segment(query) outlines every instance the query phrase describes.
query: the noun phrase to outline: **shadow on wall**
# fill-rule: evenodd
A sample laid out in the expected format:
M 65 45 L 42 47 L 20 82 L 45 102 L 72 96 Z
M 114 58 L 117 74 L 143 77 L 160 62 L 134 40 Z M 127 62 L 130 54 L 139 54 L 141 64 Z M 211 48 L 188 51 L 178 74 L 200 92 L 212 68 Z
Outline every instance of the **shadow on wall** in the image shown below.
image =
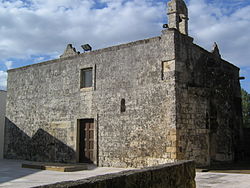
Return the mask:
M 250 136 L 250 128 L 244 128 L 243 131 L 244 137 L 244 141 L 243 139 L 244 143 L 245 155 L 246 160 L 250 161 L 250 138 L 249 140 Z
M 36 161 L 45 162 L 58 162 L 62 163 L 67 162 L 75 162 L 76 154 L 74 150 L 47 132 L 42 129 L 38 129 L 38 130 L 33 137 L 30 137 L 19 128 L 11 121 L 6 117 L 5 130 L 5 141 L 4 154 L 4 158 L 9 159 L 16 159 Z

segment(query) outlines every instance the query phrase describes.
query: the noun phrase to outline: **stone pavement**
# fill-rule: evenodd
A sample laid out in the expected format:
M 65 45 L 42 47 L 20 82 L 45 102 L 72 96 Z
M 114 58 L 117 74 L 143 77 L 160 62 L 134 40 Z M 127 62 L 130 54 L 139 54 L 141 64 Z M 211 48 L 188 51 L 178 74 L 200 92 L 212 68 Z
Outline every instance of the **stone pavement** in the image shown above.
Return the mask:
M 4 160 L 0 160 L 0 188 L 23 188 L 32 187 L 40 185 L 44 185 L 64 181 L 77 180 L 95 176 L 118 172 L 123 171 L 129 169 L 113 168 L 99 167 L 91 170 L 87 170 L 75 172 L 63 172 L 38 170 L 34 169 L 21 168 L 21 166 L 24 161 Z M 236 174 L 228 173 L 206 172 L 196 172 L 196 178 L 197 188 L 250 188 L 250 174 Z
M 207 169 L 196 169 L 196 178 L 197 188 L 246 188 L 250 188 L 250 162 L 249 160 L 245 160 L 243 161 L 238 161 L 237 163 L 231 164 L 220 164 L 214 165 L 211 167 Z M 205 173 L 200 171 L 205 170 Z
M 205 172 L 197 172 L 196 175 L 196 182 L 197 188 L 250 188 L 250 174 L 241 174 L 225 173 Z
M 25 168 L 21 168 L 21 164 L 26 161 L 3 160 L 0 160 L 0 188 L 21 188 L 34 187 L 34 186 L 50 184 L 63 181 L 77 180 L 95 176 L 124 171 L 129 169 L 115 168 L 99 167 L 91 170 L 87 170 L 75 172 L 63 172 L 43 170 L 29 169 Z

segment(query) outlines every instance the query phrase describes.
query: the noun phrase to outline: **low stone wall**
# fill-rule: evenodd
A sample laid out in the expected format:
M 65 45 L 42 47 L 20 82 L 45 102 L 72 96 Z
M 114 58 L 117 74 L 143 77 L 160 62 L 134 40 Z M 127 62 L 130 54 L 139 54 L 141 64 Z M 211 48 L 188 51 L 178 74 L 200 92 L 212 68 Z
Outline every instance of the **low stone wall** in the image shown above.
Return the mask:
M 48 185 L 38 187 L 43 188 L 61 188 L 65 187 L 70 188 L 127 188 L 196 188 L 195 179 L 195 165 L 193 161 L 180 161 L 182 162 L 172 163 L 166 164 L 153 167 L 149 167 L 141 169 L 126 171 L 118 173 L 111 174 L 94 177 L 82 180 L 64 182 Z

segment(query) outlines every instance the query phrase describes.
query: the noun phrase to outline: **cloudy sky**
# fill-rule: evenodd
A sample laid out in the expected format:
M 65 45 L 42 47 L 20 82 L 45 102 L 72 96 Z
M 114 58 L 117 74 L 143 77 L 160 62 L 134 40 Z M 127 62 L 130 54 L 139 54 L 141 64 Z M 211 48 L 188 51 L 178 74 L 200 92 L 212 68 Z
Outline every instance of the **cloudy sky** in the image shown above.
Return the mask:
M 55 58 L 62 54 L 67 44 L 71 43 L 76 47 L 78 51 L 82 51 L 80 47 L 81 44 L 89 43 L 95 49 L 160 35 L 163 23 L 167 23 L 166 10 L 166 4 L 169 0 L 0 0 L 0 89 L 6 89 L 7 70 L 13 68 L 19 67 Z M 250 92 L 250 0 L 186 0 L 189 10 L 189 18 L 190 36 L 195 37 L 195 42 L 210 51 L 214 41 L 218 42 L 221 52 L 223 58 L 233 63 L 241 68 L 241 75 L 246 77 L 246 80 L 241 81 L 243 88 Z

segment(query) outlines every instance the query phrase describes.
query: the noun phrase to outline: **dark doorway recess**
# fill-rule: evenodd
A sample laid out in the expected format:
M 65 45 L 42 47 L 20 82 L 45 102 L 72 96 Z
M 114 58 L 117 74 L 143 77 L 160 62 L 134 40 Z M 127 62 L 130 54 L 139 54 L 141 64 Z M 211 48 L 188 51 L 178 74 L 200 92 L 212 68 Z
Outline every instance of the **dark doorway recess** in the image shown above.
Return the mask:
M 82 163 L 93 163 L 94 161 L 94 123 L 94 119 L 82 119 L 81 121 L 80 119 L 79 130 L 79 162 Z

